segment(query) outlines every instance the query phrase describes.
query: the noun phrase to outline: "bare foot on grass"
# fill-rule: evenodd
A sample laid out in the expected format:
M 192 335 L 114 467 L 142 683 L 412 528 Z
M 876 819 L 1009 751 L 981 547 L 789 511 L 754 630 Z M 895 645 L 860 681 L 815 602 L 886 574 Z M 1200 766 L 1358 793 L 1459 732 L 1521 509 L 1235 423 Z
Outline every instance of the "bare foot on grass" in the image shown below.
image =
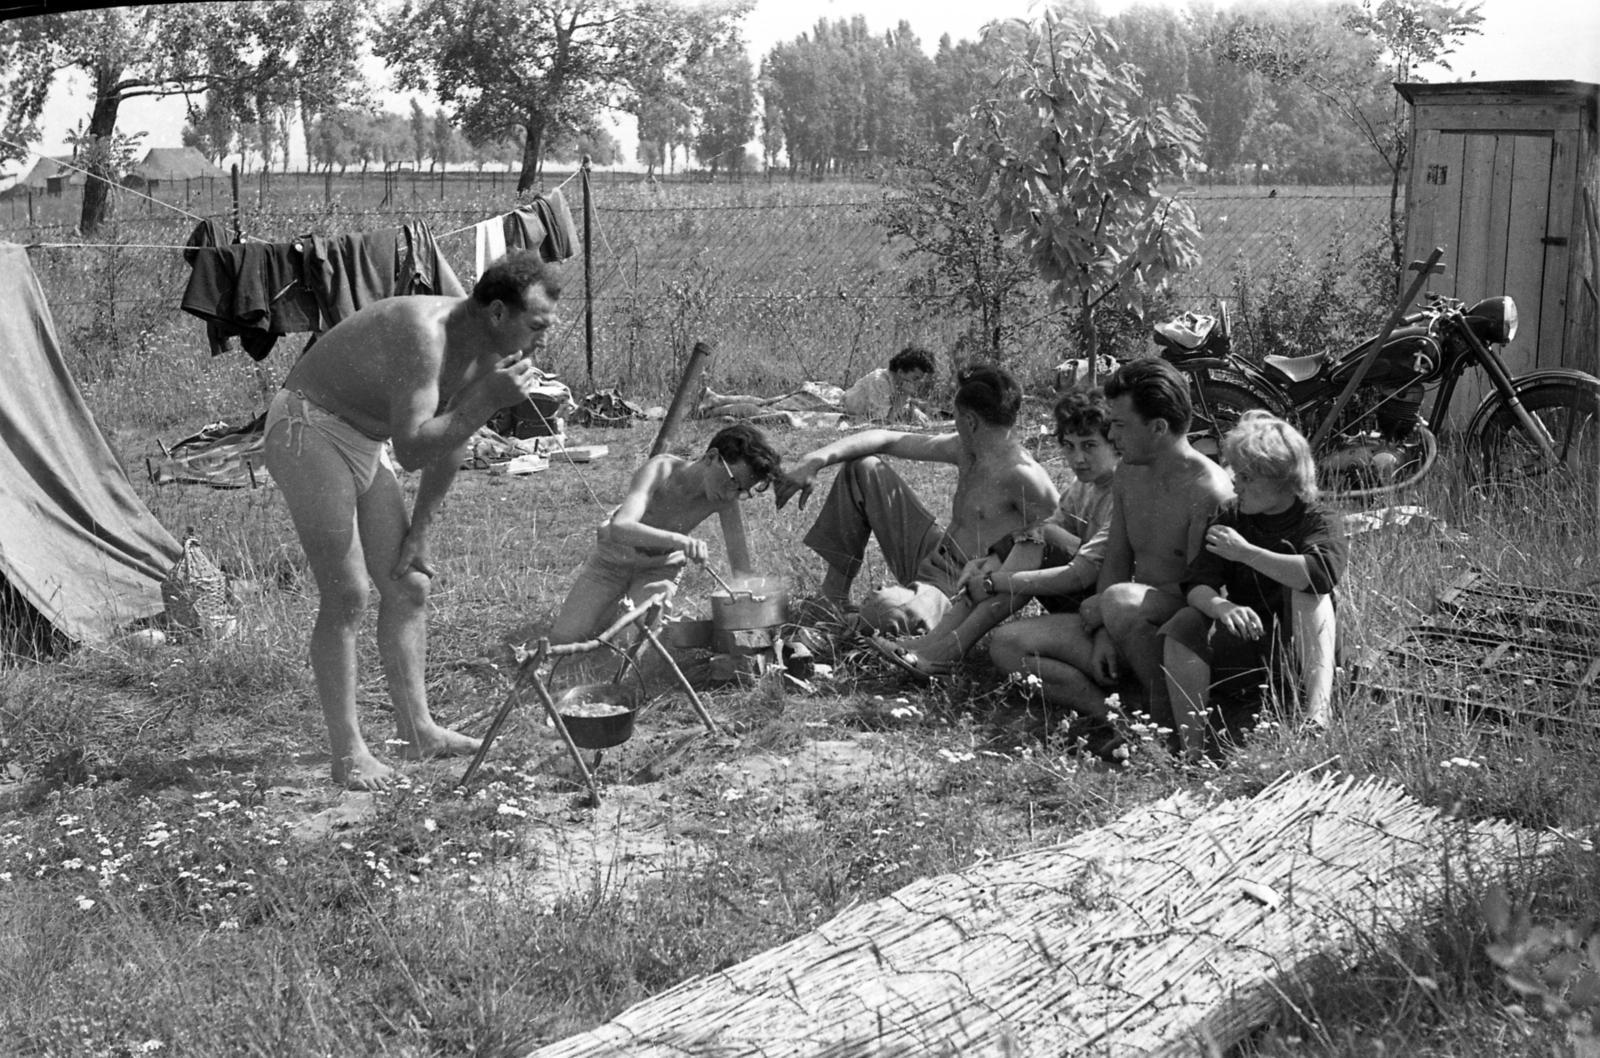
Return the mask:
M 380 791 L 388 790 L 395 776 L 394 769 L 378 760 L 369 752 L 363 750 L 341 758 L 335 758 L 332 768 L 332 777 L 334 782 L 351 790 Z
M 895 640 L 895 644 L 905 652 L 914 653 L 925 664 L 937 666 L 953 666 L 962 659 L 958 640 L 951 634 L 923 635 Z
M 435 727 L 428 731 L 419 732 L 399 749 L 403 758 L 410 760 L 422 760 L 438 757 L 471 755 L 481 747 L 481 740 L 441 727 Z

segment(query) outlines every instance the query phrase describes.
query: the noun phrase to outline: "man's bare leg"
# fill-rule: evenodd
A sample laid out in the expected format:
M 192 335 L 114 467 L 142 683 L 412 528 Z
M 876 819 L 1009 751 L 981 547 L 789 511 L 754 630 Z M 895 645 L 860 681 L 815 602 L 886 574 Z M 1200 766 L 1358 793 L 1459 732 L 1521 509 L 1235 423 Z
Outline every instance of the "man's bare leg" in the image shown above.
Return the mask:
M 1331 702 L 1336 650 L 1336 616 L 1332 596 L 1295 591 L 1291 593 L 1291 611 L 1293 623 L 1293 637 L 1305 686 L 1305 712 L 1307 723 L 1326 730 L 1331 721 Z
M 1002 671 L 1035 675 L 1041 680 L 1047 704 L 1092 717 L 1106 717 L 1109 712 L 1106 693 L 1087 674 L 1091 667 L 1093 643 L 1077 614 L 1050 614 L 1013 623 L 1000 628 L 991 640 L 990 657 Z
M 1159 724 L 1167 724 L 1173 714 L 1162 664 L 1164 651 L 1159 629 L 1186 604 L 1177 594 L 1134 582 L 1114 584 L 1101 594 L 1101 607 L 1105 626 L 1120 655 L 1132 669 L 1148 696 L 1147 712 Z
M 923 662 L 945 664 L 957 662 L 987 634 L 1026 605 L 1030 597 L 1002 592 L 974 603 L 964 591 L 955 596 L 949 609 L 934 628 L 920 636 L 902 640 L 897 644 L 904 650 L 915 653 Z M 1043 544 L 1020 543 L 1014 546 L 1000 569 L 1007 572 L 1038 569 L 1043 555 Z
M 1191 650 L 1167 636 L 1164 649 L 1164 665 L 1169 697 L 1184 757 L 1191 761 L 1198 761 L 1203 757 L 1211 670 L 1210 665 Z
M 283 494 L 318 587 L 318 611 L 308 647 L 317 691 L 329 734 L 333 781 L 354 789 L 385 789 L 393 777 L 393 769 L 375 759 L 360 732 L 356 706 L 356 638 L 367 602 L 368 581 L 357 540 L 355 484 L 345 463 L 314 431 L 293 423 L 277 426 L 266 439 L 265 454 L 269 472 Z
M 386 682 L 394 706 L 398 735 L 406 744 L 400 751 L 408 759 L 471 754 L 479 748 L 480 740 L 442 727 L 434 721 L 426 703 L 425 676 L 427 600 L 430 577 L 412 568 L 398 578 L 390 577 L 409 523 L 400 486 L 390 469 L 381 466 L 372 486 L 357 502 L 358 522 L 367 571 L 380 594 L 377 640 Z

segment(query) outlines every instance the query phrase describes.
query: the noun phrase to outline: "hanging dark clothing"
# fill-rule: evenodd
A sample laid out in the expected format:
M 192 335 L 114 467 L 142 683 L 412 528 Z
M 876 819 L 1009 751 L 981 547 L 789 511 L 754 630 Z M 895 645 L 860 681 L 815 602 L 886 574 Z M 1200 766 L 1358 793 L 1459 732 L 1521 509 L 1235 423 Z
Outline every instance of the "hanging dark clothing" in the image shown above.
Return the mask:
M 229 338 L 237 336 L 248 355 L 259 362 L 269 356 L 279 336 L 320 329 L 317 302 L 304 283 L 303 252 L 293 243 L 251 243 L 196 247 L 184 251 L 191 258 L 192 272 L 181 303 L 183 309 L 207 321 L 207 334 L 213 356 L 227 351 Z M 191 241 L 201 234 L 198 228 Z
M 573 256 L 580 244 L 570 211 L 559 189 L 535 198 L 531 205 L 546 233 L 545 241 L 541 246 L 541 254 L 546 261 L 564 261 Z
M 529 249 L 540 251 L 543 257 L 543 248 L 547 238 L 547 231 L 535 210 L 529 206 L 522 206 L 503 216 L 503 224 L 506 250 Z
M 462 296 L 466 293 L 448 262 L 442 255 L 426 223 L 418 221 L 403 228 L 390 228 L 333 236 L 309 236 L 305 238 L 304 272 L 320 308 L 324 330 L 331 327 L 365 306 L 395 295 L 437 294 Z

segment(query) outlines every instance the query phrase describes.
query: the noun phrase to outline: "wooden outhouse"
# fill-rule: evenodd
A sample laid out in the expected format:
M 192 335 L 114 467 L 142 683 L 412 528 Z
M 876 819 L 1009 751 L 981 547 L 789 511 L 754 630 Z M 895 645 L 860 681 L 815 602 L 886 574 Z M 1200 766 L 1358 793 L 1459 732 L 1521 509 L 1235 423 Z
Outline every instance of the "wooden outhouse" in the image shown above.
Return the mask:
M 1447 84 L 1403 83 L 1395 86 L 1410 105 L 1412 120 L 1406 196 L 1406 260 L 1423 260 L 1436 246 L 1444 248 L 1445 273 L 1432 277 L 1428 289 L 1469 302 L 1504 293 L 1514 298 L 1519 312 L 1519 332 L 1504 354 L 1514 376 L 1542 368 L 1569 367 L 1600 375 L 1597 323 L 1600 312 L 1593 254 L 1600 206 L 1600 150 L 1596 150 L 1600 85 L 1571 81 L 1502 81 Z M 1468 415 L 1483 391 L 1469 373 L 1453 411 Z

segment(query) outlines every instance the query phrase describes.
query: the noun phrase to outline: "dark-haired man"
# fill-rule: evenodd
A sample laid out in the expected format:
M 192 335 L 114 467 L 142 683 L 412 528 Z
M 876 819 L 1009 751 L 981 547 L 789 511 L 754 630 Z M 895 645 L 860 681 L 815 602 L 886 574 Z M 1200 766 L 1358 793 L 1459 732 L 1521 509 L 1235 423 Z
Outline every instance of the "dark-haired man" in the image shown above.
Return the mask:
M 638 604 L 657 594 L 673 595 L 679 573 L 686 561 L 706 562 L 708 544 L 690 533 L 715 513 L 719 518 L 730 567 L 736 578 L 753 574 L 740 501 L 765 490 L 781 471 L 781 458 L 758 429 L 742 422 L 725 428 L 713 436 L 703 456 L 691 461 L 668 453 L 650 458 L 636 471 L 623 502 L 606 516 L 597 530 L 597 543 L 572 585 L 549 635 L 553 645 L 581 641 L 599 634 L 622 612 L 619 605 L 625 599 Z
M 841 402 L 844 412 L 856 421 L 924 424 L 929 421 L 920 399 L 927 389 L 935 369 L 932 354 L 924 348 L 909 344 L 891 358 L 886 368 L 879 368 L 865 375 L 843 393 Z
M 1032 673 L 1041 679 L 1046 700 L 1102 725 L 1108 718 L 1107 691 L 1116 685 L 1126 664 L 1145 688 L 1150 713 L 1161 723 L 1171 724 L 1159 633 L 1161 626 L 1186 605 L 1181 586 L 1190 562 L 1199 554 L 1211 518 L 1234 491 L 1224 469 L 1191 446 L 1186 435 L 1193 415 L 1186 378 L 1167 362 L 1153 356 L 1124 363 L 1106 383 L 1111 438 L 1122 458 L 1113 478 L 1111 518 L 1095 596 L 1080 607 L 1078 622 L 1065 622 L 1049 645 L 1017 643 L 1001 636 L 990 646 L 993 659 L 1003 670 Z M 1091 746 L 1108 754 L 1116 750 L 1119 741 L 1104 725 L 1097 736 L 1087 736 Z
M 333 780 L 355 789 L 384 789 L 394 771 L 375 757 L 361 735 L 356 708 L 356 637 L 368 599 L 369 576 L 380 596 L 376 639 L 405 757 L 473 753 L 479 741 L 437 725 L 428 710 L 424 679 L 427 595 L 435 569 L 429 555 L 429 530 L 435 513 L 454 480 L 467 440 L 496 410 L 522 401 L 542 378 L 531 361 L 554 321 L 560 275 L 533 251 L 508 254 L 486 271 L 468 297 L 415 296 L 388 298 L 354 313 L 329 330 L 296 363 L 268 411 L 264 436 L 266 465 L 284 497 L 318 587 L 319 608 L 310 643 L 311 664 L 331 743 Z M 416 498 L 409 515 L 386 441 L 402 468 L 422 471 Z
M 922 399 L 929 387 L 935 368 L 932 352 L 915 345 L 908 345 L 892 357 L 887 368 L 878 368 L 863 376 L 847 390 L 815 383 L 807 383 L 802 389 L 774 397 L 763 397 L 747 394 L 721 394 L 706 386 L 696 413 L 702 416 L 735 416 L 755 419 L 765 416 L 783 418 L 785 413 L 820 411 L 840 411 L 856 421 L 901 422 L 924 425 L 930 421 Z
M 1044 521 L 1055 511 L 1059 494 L 1045 471 L 1022 446 L 1015 430 L 1022 395 L 1019 384 L 1003 367 L 984 365 L 964 369 L 957 377 L 955 432 L 930 435 L 873 429 L 857 432 L 805 455 L 777 484 L 777 503 L 781 509 L 796 493 L 803 508 L 823 467 L 843 464 L 804 542 L 828 563 L 822 587 L 824 598 L 840 608 L 847 605 L 870 538 L 875 536 L 900 587 L 878 590 L 862 601 L 862 620 L 882 632 L 921 633 L 939 622 L 968 560 L 986 553 L 995 542 L 1023 527 Z M 957 479 L 948 527 L 941 523 L 889 464 L 877 457 L 883 456 L 956 465 Z

